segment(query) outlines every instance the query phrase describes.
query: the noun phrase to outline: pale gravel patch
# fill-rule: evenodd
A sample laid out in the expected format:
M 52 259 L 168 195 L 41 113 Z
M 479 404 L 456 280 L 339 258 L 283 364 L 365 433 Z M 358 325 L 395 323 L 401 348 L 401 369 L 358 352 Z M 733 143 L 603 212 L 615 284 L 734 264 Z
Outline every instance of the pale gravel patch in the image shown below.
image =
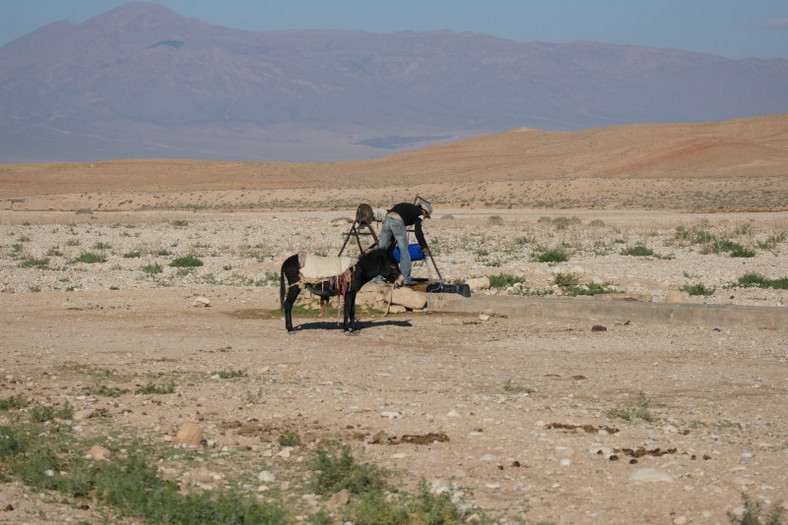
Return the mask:
M 473 277 L 505 273 L 522 277 L 522 289 L 494 290 L 482 293 L 562 293 L 554 283 L 556 272 L 575 274 L 581 281 L 607 285 L 623 293 L 650 295 L 654 301 L 664 301 L 669 291 L 696 283 L 715 290 L 713 296 L 686 296 L 688 303 L 784 306 L 788 293 L 784 290 L 731 287 L 744 273 L 757 273 L 772 279 L 785 277 L 788 266 L 788 213 L 713 214 L 569 212 L 493 210 L 480 211 L 446 210 L 424 225 L 443 281 L 459 283 Z M 187 285 L 197 290 L 208 285 L 247 286 L 274 286 L 282 260 L 291 254 L 304 250 L 332 256 L 339 252 L 352 221 L 353 211 L 330 212 L 256 213 L 138 213 L 50 214 L 5 213 L 0 235 L 0 288 L 4 293 L 55 290 L 102 290 Z M 753 258 L 733 258 L 728 253 L 704 254 L 702 245 L 677 239 L 678 228 L 706 231 L 756 250 Z M 544 249 L 563 249 L 570 255 L 567 263 L 553 264 L 533 262 L 534 255 Z M 188 272 L 168 266 L 174 258 L 192 254 L 205 264 Z M 621 256 L 622 249 L 642 244 L 655 252 L 655 257 Z M 104 255 L 106 263 L 76 263 L 73 259 L 86 252 Z M 24 258 L 48 259 L 47 269 L 19 267 Z M 416 276 L 437 280 L 437 273 L 428 265 L 416 269 Z M 145 265 L 160 264 L 162 272 L 153 275 L 142 270 Z M 357 254 L 355 239 L 350 239 L 345 254 Z M 778 238 L 768 249 L 759 247 Z M 95 248 L 98 242 L 109 248 Z M 564 227 L 558 220 L 569 219 Z M 139 251 L 140 257 L 126 256 Z M 361 239 L 366 246 L 372 238 Z

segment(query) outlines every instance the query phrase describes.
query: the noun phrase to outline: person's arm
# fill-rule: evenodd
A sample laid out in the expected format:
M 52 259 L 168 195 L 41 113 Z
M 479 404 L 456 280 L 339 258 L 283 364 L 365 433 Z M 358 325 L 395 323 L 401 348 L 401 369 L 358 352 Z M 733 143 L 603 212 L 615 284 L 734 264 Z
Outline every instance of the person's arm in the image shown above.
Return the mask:
M 428 246 L 422 230 L 422 224 L 423 220 L 420 218 L 416 220 L 414 226 L 414 230 L 416 238 L 425 255 L 428 250 Z

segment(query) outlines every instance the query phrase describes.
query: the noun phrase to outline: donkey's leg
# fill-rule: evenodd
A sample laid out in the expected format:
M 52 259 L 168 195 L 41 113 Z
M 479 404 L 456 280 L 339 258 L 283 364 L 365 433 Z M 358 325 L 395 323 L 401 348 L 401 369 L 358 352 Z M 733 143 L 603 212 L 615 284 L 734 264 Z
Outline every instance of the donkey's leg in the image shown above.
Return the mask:
M 295 302 L 302 288 L 298 285 L 291 285 L 288 290 L 284 305 L 286 328 L 287 332 L 292 332 L 294 329 L 292 321 L 292 309 Z
M 355 329 L 355 309 L 356 291 L 348 291 L 345 297 L 343 327 L 345 332 L 353 332 Z

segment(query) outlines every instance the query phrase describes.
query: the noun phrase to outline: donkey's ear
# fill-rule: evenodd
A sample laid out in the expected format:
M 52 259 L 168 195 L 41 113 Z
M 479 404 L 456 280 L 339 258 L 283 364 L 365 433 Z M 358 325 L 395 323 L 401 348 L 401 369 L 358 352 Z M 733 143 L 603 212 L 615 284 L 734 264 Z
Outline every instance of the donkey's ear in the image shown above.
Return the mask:
M 386 253 L 389 258 L 392 258 L 394 255 L 394 250 L 396 246 L 396 242 L 392 240 L 392 243 L 391 241 L 386 249 Z

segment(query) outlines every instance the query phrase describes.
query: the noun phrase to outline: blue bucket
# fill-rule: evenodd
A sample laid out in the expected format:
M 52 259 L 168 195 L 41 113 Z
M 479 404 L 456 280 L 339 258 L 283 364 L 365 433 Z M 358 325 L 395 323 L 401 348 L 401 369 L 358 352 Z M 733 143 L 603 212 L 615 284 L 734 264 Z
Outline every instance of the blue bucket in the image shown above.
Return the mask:
M 414 244 L 409 244 L 408 249 L 410 255 L 411 261 L 424 260 L 425 256 L 421 249 L 420 245 L 417 243 L 412 243 Z M 398 264 L 400 261 L 400 252 L 398 247 L 395 247 L 394 252 L 394 256 Z

